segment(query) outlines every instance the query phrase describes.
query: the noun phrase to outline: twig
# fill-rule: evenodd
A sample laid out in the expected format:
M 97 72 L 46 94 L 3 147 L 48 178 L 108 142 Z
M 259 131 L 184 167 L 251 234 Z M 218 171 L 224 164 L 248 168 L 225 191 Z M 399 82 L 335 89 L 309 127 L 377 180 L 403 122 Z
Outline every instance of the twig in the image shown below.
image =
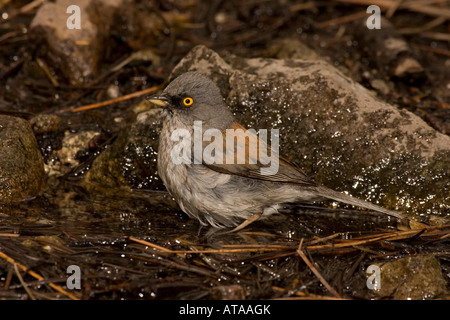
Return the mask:
M 38 58 L 36 58 L 37 65 L 38 65 L 45 74 L 47 77 L 51 82 L 54 87 L 59 87 L 59 83 L 55 77 L 53 76 L 46 63 L 42 59 Z
M 432 52 L 437 54 L 444 55 L 450 57 L 450 51 L 445 49 L 437 48 L 430 47 L 425 45 L 417 45 L 417 46 L 420 50 Z
M 411 6 L 405 7 L 411 11 L 413 11 L 421 13 L 439 17 L 445 17 L 450 20 L 450 9 L 446 8 L 441 8 L 433 6 L 423 5 L 419 5 L 415 6 Z
M 35 9 L 44 3 L 44 0 L 35 0 L 25 5 L 19 9 L 14 10 L 10 13 L 8 15 L 8 20 L 10 21 L 15 17 L 20 14 L 26 14 Z M 2 6 L 3 5 L 0 5 L 0 9 Z
M 409 230 L 405 231 L 380 234 L 372 236 L 356 238 L 351 240 L 346 240 L 342 242 L 338 243 L 327 244 L 321 245 L 307 246 L 307 250 L 313 251 L 327 249 L 332 249 L 349 247 L 353 247 L 372 243 L 377 242 L 381 240 L 399 240 L 403 239 L 408 238 L 417 234 L 421 230 Z
M 341 297 L 335 289 L 330 286 L 320 273 L 315 267 L 309 260 L 306 256 L 301 247 L 302 247 L 303 239 L 302 239 L 297 250 L 297 252 L 302 259 L 305 263 L 316 276 L 319 280 L 327 289 L 331 294 L 337 298 L 341 298 Z
M 395 2 L 388 10 L 386 14 L 387 19 L 392 17 L 399 6 L 403 1 L 404 0 L 395 0 Z
M 434 16 L 450 18 L 450 9 L 443 7 L 432 6 L 433 1 L 427 0 L 428 1 L 423 1 L 405 2 L 399 5 L 398 9 L 405 9 L 411 11 L 417 12 Z M 367 6 L 372 5 L 376 5 L 383 9 L 389 9 L 395 6 L 395 1 L 391 0 L 334 0 L 332 1 L 343 3 L 359 5 Z
M 439 229 L 445 229 L 450 228 L 447 224 L 440 226 L 435 226 L 422 229 L 417 229 L 401 231 L 389 232 L 359 237 L 351 239 L 339 239 L 332 243 L 318 244 L 316 243 L 334 239 L 340 234 L 336 233 L 326 237 L 310 241 L 305 247 L 309 251 L 323 251 L 350 248 L 354 248 L 358 246 L 372 244 L 380 241 L 387 240 L 391 241 L 409 239 L 414 239 L 418 237 L 429 236 L 440 236 Z M 144 240 L 129 236 L 128 239 L 135 242 L 151 247 L 165 253 L 181 255 L 197 253 L 198 254 L 217 254 L 240 253 L 270 252 L 279 251 L 284 255 L 290 255 L 285 250 L 293 250 L 295 253 L 295 248 L 289 245 L 273 244 L 266 244 L 262 245 L 254 244 L 228 245 L 224 245 L 222 249 L 185 250 L 172 250 Z M 303 237 L 300 241 L 303 243 Z
M 131 237 L 128 237 L 129 240 L 142 244 L 156 249 L 167 253 L 176 253 L 175 251 L 171 250 L 155 244 L 147 241 L 146 240 L 142 240 L 129 236 Z
M 422 26 L 398 29 L 399 33 L 402 34 L 413 34 L 422 32 L 430 30 L 440 25 L 445 22 L 448 19 L 444 17 L 438 17 L 427 23 Z
M 223 248 L 230 249 L 236 249 L 243 250 L 252 249 L 267 250 L 271 251 L 275 249 L 275 250 L 279 250 L 292 249 L 292 247 L 291 246 L 275 244 L 235 244 L 231 245 L 223 245 Z
M 44 0 L 36 0 L 29 3 L 20 8 L 19 11 L 21 14 L 26 13 L 33 10 L 44 3 Z
M 327 241 L 335 238 L 339 236 L 340 234 L 341 233 L 337 233 L 333 234 L 329 236 L 324 237 L 313 240 L 308 242 L 309 245 L 312 245 L 318 243 Z
M 88 105 L 71 109 L 71 108 L 58 111 L 59 113 L 68 112 L 72 112 L 72 113 L 89 110 L 106 106 L 115 103 L 121 102 L 127 100 L 147 94 L 156 92 L 162 89 L 165 84 L 164 82 L 163 84 L 155 86 L 139 91 L 113 99 L 105 101 L 98 103 Z
M 42 276 L 35 272 L 29 269 L 23 265 L 15 261 L 15 260 L 4 253 L 0 251 L 0 258 L 4 259 L 8 262 L 14 265 L 15 265 L 23 271 L 27 273 L 33 277 L 38 280 L 46 280 Z M 79 298 L 73 294 L 69 292 L 68 292 L 61 287 L 57 285 L 52 283 L 48 283 L 48 285 L 60 293 L 68 297 L 73 300 L 79 300 Z
M 195 253 L 200 254 L 208 253 L 215 254 L 240 253 L 262 252 L 271 251 L 278 251 L 282 249 L 286 249 L 286 248 L 290 249 L 290 247 L 277 245 L 272 247 L 270 246 L 261 246 L 261 245 L 253 247 L 250 245 L 245 245 L 241 248 L 219 249 L 194 250 L 171 250 L 150 242 L 132 237 L 128 237 L 129 240 L 148 246 L 166 253 L 176 254 L 178 255 L 191 254 Z
M 14 263 L 14 269 L 17 276 L 22 286 L 25 290 L 29 296 L 31 300 L 36 300 L 35 296 L 33 294 L 30 289 L 25 283 L 22 277 L 18 268 L 18 267 L 17 263 Z
M 310 9 L 317 12 L 317 3 L 314 1 L 310 1 L 310 2 L 294 4 L 289 7 L 289 11 L 292 12 L 296 12 Z
M 366 17 L 369 15 L 364 11 L 360 11 L 362 12 L 356 12 L 356 13 L 341 17 L 321 22 L 316 25 L 317 28 L 325 28 L 332 25 L 337 25 L 357 20 L 364 17 Z
M 13 233 L 0 233 L 0 237 L 19 237 L 20 235 L 21 234 Z
M 422 37 L 434 40 L 441 41 L 449 41 L 450 43 L 450 34 L 446 33 L 430 32 L 424 32 L 419 34 Z

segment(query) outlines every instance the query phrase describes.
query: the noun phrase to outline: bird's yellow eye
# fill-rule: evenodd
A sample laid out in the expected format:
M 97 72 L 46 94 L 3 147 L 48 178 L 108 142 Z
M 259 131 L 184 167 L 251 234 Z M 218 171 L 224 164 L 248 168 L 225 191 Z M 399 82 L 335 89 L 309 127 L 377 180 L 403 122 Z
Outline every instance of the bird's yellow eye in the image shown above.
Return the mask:
M 193 99 L 189 97 L 187 97 L 183 99 L 183 104 L 186 106 L 191 106 L 193 103 Z

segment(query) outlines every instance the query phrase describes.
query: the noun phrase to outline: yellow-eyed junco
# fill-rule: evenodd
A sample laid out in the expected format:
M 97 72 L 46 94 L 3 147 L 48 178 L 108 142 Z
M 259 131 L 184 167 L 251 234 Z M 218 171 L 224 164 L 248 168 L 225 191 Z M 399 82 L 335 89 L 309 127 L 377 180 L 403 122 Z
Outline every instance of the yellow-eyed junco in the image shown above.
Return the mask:
M 240 230 L 249 224 L 277 212 L 283 203 L 302 202 L 330 199 L 380 212 L 399 218 L 405 217 L 401 214 L 323 186 L 306 176 L 297 166 L 278 155 L 278 150 L 269 142 L 262 139 L 255 132 L 246 129 L 236 121 L 232 113 L 225 103 L 218 87 L 209 78 L 196 72 L 187 72 L 173 80 L 162 93 L 149 97 L 149 101 L 164 108 L 163 125 L 160 135 L 157 166 L 159 174 L 165 186 L 184 212 L 204 225 L 209 224 L 217 228 L 234 227 L 234 231 Z M 243 151 L 245 157 L 244 161 L 238 155 L 242 156 Z

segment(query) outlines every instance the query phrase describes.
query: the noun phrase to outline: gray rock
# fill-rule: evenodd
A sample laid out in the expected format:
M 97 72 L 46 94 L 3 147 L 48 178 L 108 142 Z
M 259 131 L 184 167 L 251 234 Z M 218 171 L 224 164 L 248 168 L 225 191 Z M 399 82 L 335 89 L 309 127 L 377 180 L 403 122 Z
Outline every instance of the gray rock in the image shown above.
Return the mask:
M 174 68 L 171 79 L 185 72 L 195 70 L 208 76 L 218 84 L 224 97 L 241 123 L 249 128 L 260 129 L 278 128 L 280 132 L 280 152 L 298 164 L 310 175 L 323 184 L 389 208 L 404 211 L 414 215 L 427 216 L 431 214 L 450 215 L 450 137 L 440 134 L 415 115 L 378 99 L 362 86 L 345 76 L 331 65 L 323 61 L 265 59 L 261 58 L 246 59 L 231 55 L 223 57 L 203 46 L 197 46 Z
M 26 120 L 10 116 L 0 115 L 0 202 L 9 204 L 19 202 L 24 199 L 31 198 L 38 195 L 42 192 L 45 185 L 45 177 L 43 161 L 34 135 L 30 125 Z
M 271 43 L 265 52 L 267 57 L 281 59 L 294 59 L 317 60 L 322 60 L 321 56 L 314 51 L 301 41 L 295 37 L 290 37 L 292 38 L 277 39 Z

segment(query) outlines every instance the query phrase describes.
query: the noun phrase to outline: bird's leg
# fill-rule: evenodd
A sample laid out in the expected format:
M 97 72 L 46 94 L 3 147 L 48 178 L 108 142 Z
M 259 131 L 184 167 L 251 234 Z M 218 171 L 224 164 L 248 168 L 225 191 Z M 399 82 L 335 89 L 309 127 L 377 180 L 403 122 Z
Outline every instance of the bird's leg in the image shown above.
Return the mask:
M 260 213 L 255 213 L 253 214 L 247 219 L 238 226 L 229 232 L 236 232 L 244 228 L 250 224 L 256 221 L 262 216 L 262 212 L 258 212 Z

